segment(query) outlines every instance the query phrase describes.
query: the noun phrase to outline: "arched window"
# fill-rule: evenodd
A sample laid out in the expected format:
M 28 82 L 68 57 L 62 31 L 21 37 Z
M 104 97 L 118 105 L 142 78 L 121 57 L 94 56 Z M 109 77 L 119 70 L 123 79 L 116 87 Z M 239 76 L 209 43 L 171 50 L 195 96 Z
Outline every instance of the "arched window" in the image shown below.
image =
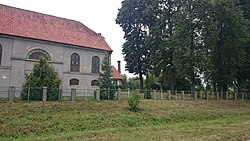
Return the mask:
M 49 54 L 44 50 L 40 49 L 33 49 L 35 50 L 31 50 L 29 53 L 28 51 L 27 58 L 29 59 L 40 60 L 42 57 L 49 61 L 51 60 L 51 58 Z
M 97 73 L 101 72 L 99 71 L 100 69 L 99 70 L 100 66 L 100 60 L 98 56 L 94 56 L 92 59 L 92 73 Z
M 0 67 L 2 64 L 2 45 L 0 43 Z
M 91 86 L 99 86 L 99 82 L 96 80 L 92 80 L 91 82 Z
M 71 79 L 70 82 L 69 86 L 70 85 L 79 85 L 79 80 L 77 79 Z
M 71 59 L 70 65 L 70 71 L 77 72 L 79 72 L 80 68 L 80 57 L 77 53 L 73 53 L 71 56 L 71 57 L 70 61 Z

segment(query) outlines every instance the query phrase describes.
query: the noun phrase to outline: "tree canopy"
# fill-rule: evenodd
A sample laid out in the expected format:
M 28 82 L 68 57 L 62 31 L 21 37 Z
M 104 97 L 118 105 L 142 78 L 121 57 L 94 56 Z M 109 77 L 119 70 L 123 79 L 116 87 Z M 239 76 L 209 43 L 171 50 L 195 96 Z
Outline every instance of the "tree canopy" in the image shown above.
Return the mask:
M 116 19 L 116 23 L 120 25 L 122 28 L 125 34 L 124 35 L 125 43 L 123 44 L 123 48 L 122 53 L 123 51 L 124 58 L 127 63 L 126 66 L 126 70 L 127 70 L 131 73 L 138 74 L 140 79 L 140 89 L 143 89 L 143 76 L 147 73 L 150 68 L 149 61 L 149 51 L 146 46 L 145 43 L 145 39 L 148 33 L 148 26 L 147 24 L 150 20 L 150 15 L 149 17 L 150 12 L 148 12 L 146 8 L 148 7 L 151 0 L 125 0 L 122 2 L 122 6 L 119 10 L 119 12 Z
M 237 85 L 239 91 L 244 87 L 250 86 L 249 81 L 250 77 L 249 54 L 250 50 L 249 35 L 250 2 L 247 0 L 160 0 L 124 0 L 118 14 L 116 21 L 122 28 L 124 32 L 124 37 L 126 41 L 123 46 L 123 52 L 127 65 L 127 69 L 139 75 L 140 78 L 150 72 L 153 76 L 160 77 L 170 85 L 172 92 L 176 88 L 177 82 L 183 81 L 188 81 L 191 87 L 191 91 L 195 91 L 201 85 L 211 86 L 207 89 L 214 89 L 215 91 L 226 92 L 228 88 Z M 161 71 L 164 77 L 160 76 Z

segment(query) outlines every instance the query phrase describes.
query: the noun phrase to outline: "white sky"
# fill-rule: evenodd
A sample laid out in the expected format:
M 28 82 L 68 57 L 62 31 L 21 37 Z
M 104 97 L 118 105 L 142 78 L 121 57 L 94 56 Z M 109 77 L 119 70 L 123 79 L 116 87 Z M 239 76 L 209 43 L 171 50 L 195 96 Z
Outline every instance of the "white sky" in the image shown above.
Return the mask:
M 121 68 L 122 74 L 126 74 L 129 78 L 130 77 L 134 76 L 125 71 L 125 63 L 123 60 L 122 49 L 122 45 L 124 42 L 123 36 L 124 34 L 121 28 L 115 22 L 116 17 L 118 12 L 118 7 L 120 9 L 122 0 L 71 0 L 73 1 L 67 0 L 0 0 L 0 4 L 16 7 L 37 12 L 51 15 L 60 17 L 74 20 L 79 21 L 91 29 L 98 33 L 101 33 L 103 37 L 105 37 L 106 41 L 110 46 L 113 50 L 112 57 L 111 56 L 112 63 L 117 69 L 117 61 L 121 59 Z

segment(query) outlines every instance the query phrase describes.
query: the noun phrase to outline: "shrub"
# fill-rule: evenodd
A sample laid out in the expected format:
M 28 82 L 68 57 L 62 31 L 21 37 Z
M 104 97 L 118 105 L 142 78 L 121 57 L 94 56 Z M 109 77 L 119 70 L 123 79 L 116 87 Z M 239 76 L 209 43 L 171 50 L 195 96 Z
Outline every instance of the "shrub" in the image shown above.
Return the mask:
M 100 92 L 100 99 L 105 100 L 113 100 L 115 98 L 115 94 L 116 90 L 114 89 L 101 89 Z
M 152 99 L 151 90 L 146 89 L 144 92 L 144 98 L 147 99 Z
M 133 94 L 132 96 L 128 98 L 129 109 L 132 111 L 136 111 L 138 108 L 140 100 L 140 96 L 137 94 Z
M 99 81 L 100 95 L 100 99 L 105 100 L 111 100 L 115 98 L 115 92 L 116 92 L 114 83 L 113 82 L 111 67 L 110 68 L 108 57 L 106 56 L 103 60 L 101 66 L 101 70 L 102 70 L 100 74 L 100 78 L 98 79 Z
M 28 100 L 28 96 L 29 98 L 29 100 L 41 101 L 42 99 L 42 87 L 47 87 L 48 89 L 48 93 L 47 97 L 48 101 L 54 101 L 58 100 L 59 95 L 61 95 L 61 91 L 59 88 L 61 84 L 61 79 L 60 79 L 58 74 L 54 68 L 43 58 L 42 58 L 34 65 L 33 72 L 29 74 L 26 74 L 25 78 L 25 82 L 23 85 L 21 95 L 22 100 Z

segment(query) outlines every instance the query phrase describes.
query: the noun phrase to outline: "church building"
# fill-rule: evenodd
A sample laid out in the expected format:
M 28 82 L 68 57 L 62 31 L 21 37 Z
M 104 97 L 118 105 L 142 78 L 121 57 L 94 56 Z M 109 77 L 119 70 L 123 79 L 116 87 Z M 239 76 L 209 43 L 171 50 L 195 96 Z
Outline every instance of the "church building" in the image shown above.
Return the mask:
M 107 54 L 109 58 L 109 62 L 111 62 L 111 56 L 112 50 L 103 37 L 99 34 L 90 29 L 83 24 L 77 21 L 39 13 L 3 5 L 0 4 L 0 87 L 8 87 L 12 86 L 21 88 L 25 80 L 25 74 L 31 72 L 35 64 L 42 55 L 48 62 L 54 66 L 62 80 L 62 85 L 63 89 L 71 89 L 72 87 L 80 89 L 94 89 L 98 88 L 98 80 L 101 67 L 101 62 Z

